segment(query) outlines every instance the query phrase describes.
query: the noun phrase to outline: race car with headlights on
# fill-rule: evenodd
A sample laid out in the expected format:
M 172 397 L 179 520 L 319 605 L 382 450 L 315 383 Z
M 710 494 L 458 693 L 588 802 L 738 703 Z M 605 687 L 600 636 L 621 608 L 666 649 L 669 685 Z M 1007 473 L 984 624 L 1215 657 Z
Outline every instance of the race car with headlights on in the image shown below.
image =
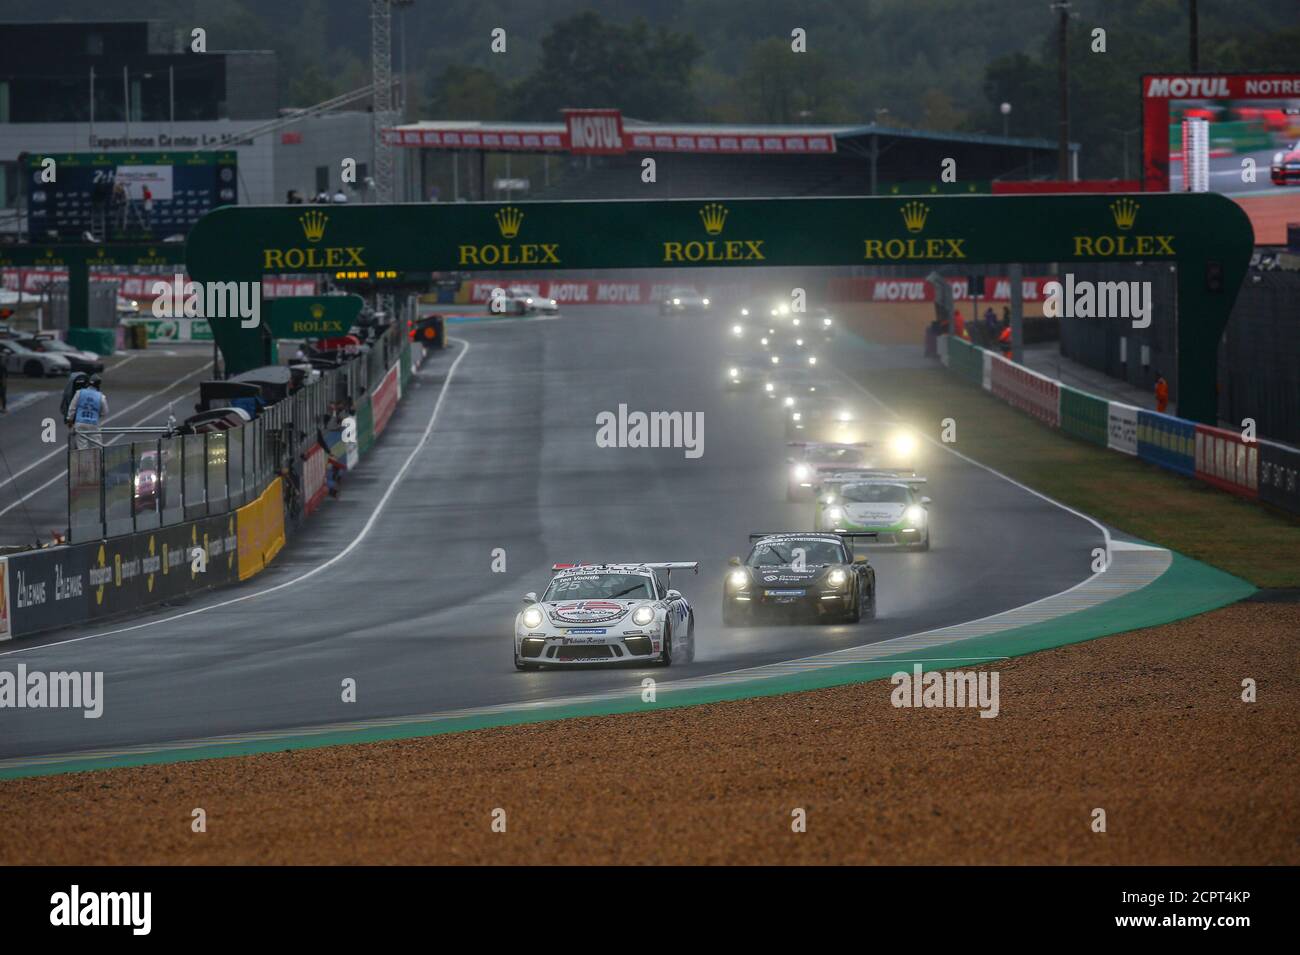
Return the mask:
M 885 469 L 905 475 L 915 475 L 916 438 L 903 428 L 890 433 L 883 442 L 789 442 L 788 446 L 797 452 L 788 458 L 787 501 L 811 499 L 827 475 L 855 468 Z
M 1282 186 L 1292 183 L 1300 183 L 1300 140 L 1287 146 L 1274 154 L 1270 167 L 1271 180 L 1274 185 Z
M 676 660 L 691 663 L 695 656 L 694 612 L 684 595 L 670 587 L 672 570 L 688 570 L 698 574 L 698 562 L 662 562 L 654 563 L 554 564 L 554 577 L 540 598 L 533 592 L 524 596 L 525 608 L 516 616 L 514 634 L 514 662 L 517 669 L 616 663 L 650 663 L 669 667 Z
M 750 535 L 751 550 L 745 561 L 733 557 L 723 585 L 723 624 L 728 627 L 744 625 L 765 617 L 796 613 L 813 616 L 820 621 L 853 623 L 876 616 L 876 574 L 865 556 L 854 556 L 853 547 L 857 534 L 791 532 Z
M 660 304 L 660 315 L 678 314 L 692 311 L 703 312 L 708 311 L 710 304 L 710 299 L 702 295 L 693 288 L 675 287 L 669 289 Z
M 929 497 L 918 495 L 917 488 L 927 480 L 895 471 L 857 468 L 823 475 L 817 494 L 815 525 L 819 530 L 855 533 L 863 543 L 875 546 L 926 551 L 930 549 Z
M 786 436 L 791 439 L 802 438 L 815 442 L 838 443 L 852 443 L 865 438 L 863 417 L 859 408 L 833 385 L 822 385 L 812 392 L 804 395 L 789 395 L 783 402 L 787 410 Z
M 746 358 L 731 357 L 726 360 L 724 379 L 725 386 L 730 390 L 746 390 L 755 388 L 764 381 L 767 374 L 767 367 L 759 361 Z
M 558 302 L 554 299 L 543 297 L 536 291 L 525 287 L 513 286 L 502 290 L 501 296 L 493 295 L 489 302 L 489 310 L 499 314 L 522 316 L 536 314 L 558 314 Z
M 808 334 L 819 334 L 823 341 L 831 341 L 834 337 L 836 330 L 835 318 L 825 307 L 818 307 L 811 310 L 808 316 Z

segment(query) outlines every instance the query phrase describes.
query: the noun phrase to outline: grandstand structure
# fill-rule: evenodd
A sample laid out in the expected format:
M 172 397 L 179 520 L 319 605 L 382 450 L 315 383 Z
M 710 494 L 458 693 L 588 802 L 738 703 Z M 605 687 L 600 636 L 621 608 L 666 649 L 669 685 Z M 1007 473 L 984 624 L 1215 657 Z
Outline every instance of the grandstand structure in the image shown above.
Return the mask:
M 996 183 L 1055 178 L 1057 147 L 1054 141 L 906 129 L 880 123 L 838 126 L 748 126 L 645 123 L 623 118 L 617 110 L 566 110 L 564 123 L 543 123 L 427 120 L 388 128 L 384 137 L 393 147 L 414 151 L 418 160 L 409 164 L 408 192 L 452 201 L 512 198 L 557 199 L 671 198 L 864 195 L 925 192 L 992 192 Z M 955 160 L 956 182 L 941 181 L 943 160 Z M 655 182 L 642 181 L 643 161 L 655 160 Z M 1076 170 L 1079 145 L 1070 144 Z

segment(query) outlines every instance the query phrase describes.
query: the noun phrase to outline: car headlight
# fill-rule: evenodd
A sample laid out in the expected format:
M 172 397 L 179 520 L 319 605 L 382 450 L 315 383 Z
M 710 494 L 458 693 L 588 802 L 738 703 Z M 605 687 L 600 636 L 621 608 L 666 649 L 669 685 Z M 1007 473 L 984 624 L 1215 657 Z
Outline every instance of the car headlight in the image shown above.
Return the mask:
M 729 584 L 734 588 L 738 589 L 744 587 L 748 582 L 748 576 L 744 570 L 736 569 L 729 573 L 727 580 Z
M 740 310 L 740 314 L 747 317 L 749 315 L 749 311 L 747 308 L 743 308 Z
M 532 629 L 540 626 L 543 620 L 543 614 L 540 608 L 534 606 L 526 609 L 522 615 L 522 621 L 525 627 Z
M 841 410 L 836 416 L 838 421 L 843 422 L 848 422 L 852 421 L 852 413 L 846 410 Z
M 767 382 L 764 387 L 766 392 L 770 393 L 774 391 L 774 384 L 771 382 Z
M 679 298 L 675 298 L 671 301 L 673 305 L 677 306 L 681 304 L 681 300 Z
M 791 407 L 795 405 L 795 400 L 793 396 L 786 396 L 783 403 L 787 407 Z
M 762 337 L 760 341 L 760 345 L 767 346 L 769 343 L 769 339 L 766 337 Z
M 802 321 L 798 318 L 794 318 L 792 322 L 793 326 L 800 326 Z
M 1284 154 L 1281 152 L 1276 152 L 1273 158 L 1273 162 L 1279 164 L 1283 162 L 1284 158 Z
M 733 378 L 739 377 L 739 369 L 734 367 L 729 369 L 729 376 Z
M 795 478 L 800 481 L 807 480 L 810 476 L 811 472 L 809 467 L 803 464 L 795 465 L 793 472 Z
M 808 356 L 808 365 L 817 365 L 817 357 L 812 355 Z
M 847 579 L 847 575 L 842 569 L 834 569 L 829 572 L 827 580 L 829 584 L 834 587 L 839 587 L 844 585 Z
M 549 303 L 553 306 L 557 306 L 558 304 L 556 299 L 551 299 Z
M 706 307 L 710 305 L 710 301 L 707 297 L 702 299 L 702 304 Z
M 890 448 L 893 453 L 902 457 L 907 457 L 912 455 L 916 449 L 916 440 L 910 433 L 904 432 L 898 432 L 893 435 L 890 440 Z
M 525 303 L 529 305 L 533 304 L 534 300 L 530 297 L 529 297 L 525 299 Z
M 802 416 L 801 412 L 794 412 L 792 415 L 792 420 L 796 422 L 800 422 L 802 420 Z
M 743 335 L 743 326 L 739 324 L 734 325 L 732 330 L 734 335 L 738 337 Z
M 925 509 L 918 505 L 913 505 L 908 507 L 905 513 L 905 517 L 908 524 L 912 526 L 919 526 L 924 522 L 926 515 Z
M 802 338 L 798 338 L 795 343 L 797 347 L 803 347 L 804 342 Z
M 837 522 L 843 520 L 845 513 L 843 508 L 839 506 L 831 506 L 826 509 L 826 514 L 829 519 Z
M 776 355 L 771 355 L 771 364 L 780 364 L 780 356 Z
M 655 611 L 652 606 L 644 605 L 637 608 L 632 615 L 632 622 L 639 626 L 645 626 L 653 622 L 655 618 Z
M 830 327 L 832 324 L 832 319 L 826 316 L 823 320 L 823 327 Z

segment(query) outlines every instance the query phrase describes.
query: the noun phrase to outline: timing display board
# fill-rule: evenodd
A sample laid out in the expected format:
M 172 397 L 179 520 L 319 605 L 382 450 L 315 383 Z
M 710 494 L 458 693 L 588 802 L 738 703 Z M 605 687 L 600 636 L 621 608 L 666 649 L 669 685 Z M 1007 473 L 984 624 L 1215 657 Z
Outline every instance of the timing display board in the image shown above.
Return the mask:
M 205 151 L 201 152 L 113 152 L 28 155 L 25 171 L 31 236 L 35 239 L 80 239 L 85 231 L 106 239 L 138 239 L 186 233 L 203 214 L 219 206 L 237 203 L 237 163 L 235 151 Z M 44 181 L 45 159 L 54 159 L 54 182 Z M 151 200 L 146 208 L 146 188 Z

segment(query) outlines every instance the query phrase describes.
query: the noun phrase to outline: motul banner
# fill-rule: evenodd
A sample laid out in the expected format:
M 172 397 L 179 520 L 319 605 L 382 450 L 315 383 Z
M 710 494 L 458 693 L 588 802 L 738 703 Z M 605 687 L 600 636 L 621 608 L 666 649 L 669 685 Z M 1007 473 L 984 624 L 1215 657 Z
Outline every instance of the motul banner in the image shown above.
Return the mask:
M 908 302 L 934 302 L 934 288 L 924 279 L 846 278 L 835 278 L 828 281 L 827 296 L 830 301 Z M 984 293 L 978 298 L 982 302 L 1009 302 L 1011 290 L 1010 278 L 986 276 Z M 1032 302 L 1046 299 L 1045 285 L 1055 279 L 1049 277 L 1033 277 L 1022 280 L 1022 297 L 1024 301 Z M 968 288 L 968 281 L 965 277 L 949 280 L 954 300 L 965 301 L 974 299 Z
M 618 110 L 606 109 L 569 109 L 564 111 L 569 152 L 576 154 L 621 154 L 626 151 L 621 114 Z

